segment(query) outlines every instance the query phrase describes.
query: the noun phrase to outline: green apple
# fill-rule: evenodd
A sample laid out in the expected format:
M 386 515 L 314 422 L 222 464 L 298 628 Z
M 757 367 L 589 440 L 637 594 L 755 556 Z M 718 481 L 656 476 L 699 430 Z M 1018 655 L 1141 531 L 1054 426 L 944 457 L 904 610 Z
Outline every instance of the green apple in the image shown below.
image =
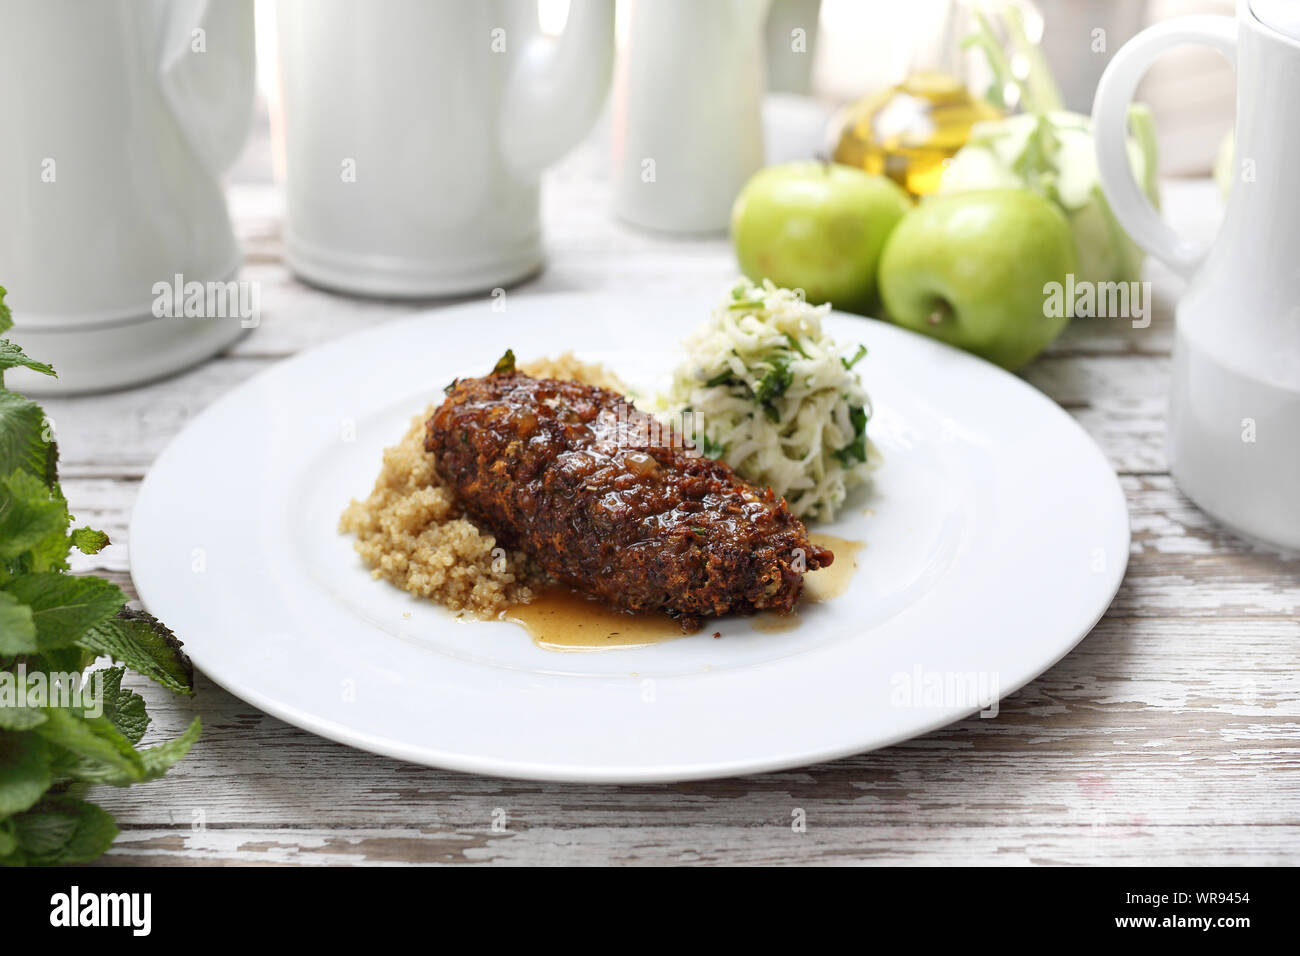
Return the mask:
M 738 197 L 732 211 L 731 233 L 741 271 L 756 283 L 768 278 L 781 287 L 802 289 L 810 303 L 833 302 L 837 307 L 851 310 L 866 309 L 873 299 L 880 254 L 891 231 L 912 205 L 907 193 L 890 179 L 844 165 L 803 160 L 766 168 L 753 175 Z
M 1065 283 L 1067 274 L 1077 271 L 1076 253 L 1069 223 L 1054 203 L 1027 189 L 992 189 L 931 197 L 907 215 L 892 233 L 880 260 L 880 284 L 883 301 L 893 322 L 977 354 L 1008 369 L 1018 368 L 1037 356 L 1068 325 L 1068 310 L 1047 309 L 1049 283 Z

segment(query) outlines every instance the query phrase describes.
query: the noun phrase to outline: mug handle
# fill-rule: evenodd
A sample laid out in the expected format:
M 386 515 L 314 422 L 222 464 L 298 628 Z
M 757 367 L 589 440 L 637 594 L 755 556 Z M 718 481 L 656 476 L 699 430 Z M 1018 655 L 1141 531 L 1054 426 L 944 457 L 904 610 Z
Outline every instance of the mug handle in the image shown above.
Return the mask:
M 1176 47 L 1192 43 L 1204 44 L 1219 51 L 1236 67 L 1237 23 L 1234 17 L 1203 15 L 1177 18 L 1146 29 L 1117 51 L 1099 81 L 1093 108 L 1093 127 L 1100 182 L 1112 211 L 1132 240 L 1187 278 L 1195 272 L 1210 251 L 1207 244 L 1181 238 L 1160 216 L 1134 178 L 1127 151 L 1127 109 L 1145 72 L 1158 56 Z

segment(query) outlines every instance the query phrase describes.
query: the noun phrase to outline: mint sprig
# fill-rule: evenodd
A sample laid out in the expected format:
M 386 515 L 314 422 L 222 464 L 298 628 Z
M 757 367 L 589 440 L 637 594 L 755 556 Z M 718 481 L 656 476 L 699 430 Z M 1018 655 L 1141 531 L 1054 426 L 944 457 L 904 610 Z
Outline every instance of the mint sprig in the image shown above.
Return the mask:
M 52 376 L 54 369 L 29 357 L 9 341 L 0 338 L 0 865 L 47 865 L 86 862 L 105 852 L 118 832 L 110 814 L 85 799 L 85 790 L 96 784 L 123 786 L 159 778 L 189 751 L 202 729 L 197 717 L 181 735 L 153 747 L 139 747 L 150 723 L 143 696 L 121 685 L 128 667 L 176 694 L 193 694 L 193 668 L 174 634 L 150 614 L 126 607 L 126 594 L 106 579 L 68 574 L 68 551 L 95 554 L 110 542 L 106 533 L 87 527 L 71 529 L 71 517 L 57 478 L 57 445 L 40 406 L 3 386 L 5 370 L 21 367 Z M 84 694 L 54 694 L 54 675 L 79 675 Z M 0 286 L 0 334 L 13 324 Z M 85 673 L 101 655 L 114 659 L 119 665 Z M 46 690 L 43 698 L 28 690 L 40 684 Z

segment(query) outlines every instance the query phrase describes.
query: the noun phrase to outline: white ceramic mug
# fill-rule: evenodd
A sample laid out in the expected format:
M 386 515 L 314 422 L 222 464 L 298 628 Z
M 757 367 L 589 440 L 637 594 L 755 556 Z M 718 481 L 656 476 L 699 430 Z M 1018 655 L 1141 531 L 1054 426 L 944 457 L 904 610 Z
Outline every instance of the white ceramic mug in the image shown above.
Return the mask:
M 767 14 L 765 33 L 765 59 L 766 87 L 768 91 L 789 93 L 807 97 L 812 95 L 812 72 L 819 29 L 820 0 L 772 0 Z
M 1116 53 L 1099 84 L 1093 113 L 1101 183 L 1116 217 L 1138 243 L 1190 280 L 1178 308 L 1167 440 L 1171 470 L 1183 491 L 1208 513 L 1249 538 L 1300 551 L 1300 223 L 1300 194 L 1294 183 L 1296 157 L 1300 155 L 1300 126 L 1295 113 L 1300 97 L 1300 5 L 1286 0 L 1238 0 L 1237 17 L 1199 16 L 1171 20 L 1144 31 Z M 1124 145 L 1126 109 L 1146 68 L 1162 53 L 1185 43 L 1209 45 L 1237 64 L 1236 176 L 1219 236 L 1209 248 L 1181 238 L 1159 217 L 1133 178 Z
M 540 33 L 536 0 L 366 0 L 280 0 L 278 11 L 287 169 L 286 253 L 290 268 L 310 282 L 359 294 L 410 297 L 464 293 L 510 284 L 539 269 L 542 259 L 539 200 L 539 173 L 583 136 L 606 97 L 613 53 L 613 0 L 573 0 L 564 32 L 557 40 Z
M 748 178 L 764 164 L 764 147 L 761 114 L 764 79 L 765 20 L 769 0 L 632 0 L 628 43 L 615 85 L 613 157 L 616 213 L 621 219 L 644 228 L 685 233 L 725 232 L 734 200 Z
M 57 381 L 18 369 L 5 380 L 15 388 L 36 393 L 65 393 L 116 387 L 156 377 L 197 362 L 232 342 L 242 331 L 240 320 L 159 317 L 155 312 L 157 283 L 225 281 L 236 273 L 240 260 L 218 178 L 240 151 L 250 122 L 254 89 L 252 0 L 180 0 L 167 4 L 114 0 L 86 3 L 69 0 L 0 0 L 0 34 L 7 40 L 0 61 L 0 113 L 4 126 L 0 163 L 0 283 L 8 288 L 16 326 L 10 335 L 34 357 L 56 366 Z

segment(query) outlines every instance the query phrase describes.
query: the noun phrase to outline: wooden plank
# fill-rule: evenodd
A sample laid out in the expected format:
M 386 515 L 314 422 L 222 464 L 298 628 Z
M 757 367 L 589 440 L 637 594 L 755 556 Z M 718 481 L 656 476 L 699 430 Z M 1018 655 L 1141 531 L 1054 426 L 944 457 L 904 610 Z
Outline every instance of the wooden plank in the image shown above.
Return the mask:
M 954 865 L 979 860 L 991 865 L 1072 864 L 1236 866 L 1246 864 L 1294 865 L 1296 856 L 1283 848 L 1300 841 L 1300 826 L 1238 826 L 1219 828 L 1153 825 L 1143 819 L 1107 825 L 1084 822 L 1063 826 L 1041 827 L 1012 825 L 935 827 L 923 825 L 825 826 L 810 823 L 805 833 L 793 833 L 785 822 L 750 826 L 695 826 L 672 823 L 659 827 L 588 826 L 578 830 L 540 827 L 493 833 L 485 827 L 470 832 L 425 828 L 328 829 L 319 827 L 186 831 L 147 829 L 127 831 L 101 863 L 108 865 L 416 865 L 483 864 L 516 865 Z

